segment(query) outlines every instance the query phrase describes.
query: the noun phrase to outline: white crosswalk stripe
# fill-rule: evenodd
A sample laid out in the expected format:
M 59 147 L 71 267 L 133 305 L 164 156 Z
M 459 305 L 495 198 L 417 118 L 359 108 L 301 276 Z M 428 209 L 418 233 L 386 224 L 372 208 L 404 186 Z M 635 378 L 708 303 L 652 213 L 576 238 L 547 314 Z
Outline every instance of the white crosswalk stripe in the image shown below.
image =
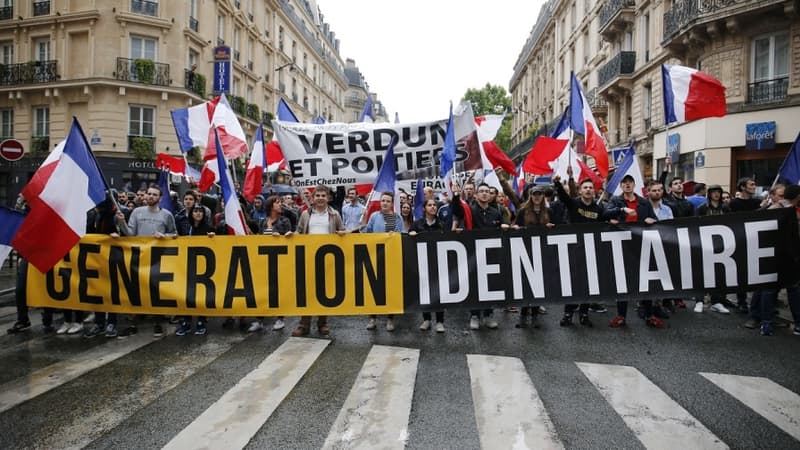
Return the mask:
M 200 416 L 167 444 L 163 449 L 239 449 L 244 447 L 329 344 L 329 340 L 290 338 L 256 368 L 243 378 Z
M 796 439 L 800 440 L 800 395 L 793 392 L 766 378 L 700 372 L 701 375 Z
M 575 363 L 621 417 L 647 449 L 701 448 L 706 449 L 724 449 L 729 447 L 634 367 L 585 363 Z
M 126 434 L 125 428 L 140 411 L 167 421 L 170 416 L 157 404 L 169 401 L 169 391 L 183 389 L 182 398 L 204 368 L 231 352 L 236 360 L 248 362 L 240 371 L 177 421 L 155 442 L 166 449 L 238 449 L 265 443 L 272 436 L 270 428 L 280 427 L 283 420 L 304 421 L 304 410 L 295 411 L 294 406 L 306 404 L 305 391 L 297 387 L 327 373 L 311 368 L 329 363 L 335 351 L 331 340 L 296 338 L 270 342 L 275 351 L 246 352 L 250 360 L 232 350 L 248 336 L 244 334 L 213 334 L 188 344 L 183 352 L 172 353 L 175 342 L 155 340 L 148 334 L 138 334 L 126 340 L 96 341 L 98 345 L 0 386 L 0 423 L 7 424 L 16 410 L 39 410 L 40 404 L 20 405 L 127 355 L 141 364 L 150 352 L 130 353 L 157 341 L 161 352 L 167 349 L 167 360 L 154 359 L 145 374 L 134 373 L 123 391 L 102 373 L 114 373 L 115 364 L 98 371 L 91 382 L 109 384 L 96 387 L 101 392 L 117 392 L 79 414 L 68 413 L 48 432 L 23 436 L 22 448 L 73 448 L 114 446 L 102 440 L 105 435 Z M 349 376 L 358 372 L 349 391 L 350 379 L 341 378 L 337 402 L 324 404 L 328 422 L 322 421 L 315 445 L 328 449 L 404 449 L 420 425 L 411 420 L 415 402 L 446 401 L 451 399 L 424 391 L 425 371 L 442 367 L 436 359 L 420 361 L 420 349 L 371 345 L 364 361 L 351 360 Z M 469 406 L 471 401 L 475 432 L 452 444 L 456 447 L 556 449 L 583 445 L 568 431 L 574 424 L 564 425 L 565 416 L 554 409 L 552 392 L 547 391 L 538 363 L 514 357 L 468 354 L 460 391 L 466 428 L 472 427 Z M 620 436 L 635 437 L 648 449 L 702 448 L 707 449 L 728 448 L 719 436 L 730 437 L 719 423 L 711 425 L 713 432 L 679 404 L 680 386 L 660 387 L 635 367 L 581 362 L 561 364 L 559 368 L 593 396 L 596 390 L 607 402 L 599 402 L 600 412 L 619 416 L 630 431 L 620 426 L 613 442 L 609 436 L 592 436 L 591 446 L 620 446 Z M 800 395 L 766 378 L 701 372 L 702 380 L 712 392 L 718 388 L 785 432 L 779 439 L 800 441 Z M 48 351 L 38 339 L 14 344 L 15 351 L 33 353 Z M 13 442 L 21 436 L 15 433 L 0 443 Z M 571 420 L 586 420 L 578 410 Z M 714 405 L 692 405 L 692 411 Z M 221 363 L 210 374 L 229 363 Z M 50 403 L 50 396 L 38 403 Z
M 0 386 L 0 413 L 52 389 L 70 381 L 88 372 L 111 362 L 153 342 L 153 337 L 139 334 L 124 340 L 115 340 L 104 345 L 96 347 L 73 357 L 68 360 L 62 361 L 33 372 L 26 377 L 17 379 Z
M 517 358 L 482 355 L 467 355 L 476 420 L 481 440 L 482 448 L 504 448 L 523 449 L 527 448 L 546 449 L 557 449 L 564 448 L 560 441 L 536 389 L 530 379 L 521 360 Z
M 376 345 L 371 349 L 343 406 L 325 442 L 323 449 L 372 449 L 376 448 L 391 449 L 404 449 L 408 434 L 407 429 L 420 350 Z

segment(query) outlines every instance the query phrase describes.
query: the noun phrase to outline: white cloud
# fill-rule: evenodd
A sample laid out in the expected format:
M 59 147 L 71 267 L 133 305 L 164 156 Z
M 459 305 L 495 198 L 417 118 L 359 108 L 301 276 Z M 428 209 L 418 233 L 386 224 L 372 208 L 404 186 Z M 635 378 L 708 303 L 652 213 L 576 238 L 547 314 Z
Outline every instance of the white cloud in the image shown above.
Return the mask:
M 374 0 L 317 0 L 321 12 L 341 42 L 340 53 L 343 59 L 354 59 L 369 85 L 386 107 L 391 121 L 397 111 L 402 122 L 417 122 L 447 117 L 449 101 L 458 102 L 468 88 L 482 88 L 487 82 L 508 88 L 514 65 L 536 20 L 543 1 L 483 0 L 414 0 L 396 1 Z

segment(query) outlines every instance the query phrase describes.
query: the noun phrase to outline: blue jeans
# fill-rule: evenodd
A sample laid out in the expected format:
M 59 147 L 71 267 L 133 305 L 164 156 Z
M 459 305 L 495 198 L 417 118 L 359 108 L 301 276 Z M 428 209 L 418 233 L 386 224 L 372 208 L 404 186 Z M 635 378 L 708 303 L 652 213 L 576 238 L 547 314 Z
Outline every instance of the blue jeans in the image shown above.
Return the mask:
M 754 291 L 751 298 L 750 311 L 750 317 L 757 321 L 773 321 L 775 314 L 775 304 L 777 299 L 778 289 L 772 288 Z

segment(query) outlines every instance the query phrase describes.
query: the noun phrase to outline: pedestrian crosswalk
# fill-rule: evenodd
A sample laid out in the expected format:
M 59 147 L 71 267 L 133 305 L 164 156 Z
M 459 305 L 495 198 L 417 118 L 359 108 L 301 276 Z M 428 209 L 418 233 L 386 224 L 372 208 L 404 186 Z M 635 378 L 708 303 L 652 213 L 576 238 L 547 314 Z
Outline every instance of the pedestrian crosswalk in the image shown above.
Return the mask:
M 119 442 L 135 442 L 138 448 L 193 449 L 264 448 L 267 430 L 283 420 L 305 421 L 309 407 L 285 410 L 299 404 L 319 408 L 316 423 L 301 425 L 292 442 L 270 442 L 269 448 L 384 449 L 427 448 L 410 437 L 424 428 L 414 412 L 424 402 L 458 402 L 446 395 L 416 395 L 414 390 L 428 379 L 461 368 L 445 358 L 441 362 L 455 367 L 436 367 L 436 361 L 423 360 L 426 350 L 394 345 L 340 343 L 325 339 L 288 337 L 261 349 L 259 336 L 219 333 L 192 340 L 173 337 L 158 339 L 142 333 L 125 340 L 98 340 L 96 345 L 0 385 L 0 429 L 0 448 L 87 448 L 130 447 Z M 709 372 L 681 374 L 704 384 L 686 392 L 676 390 L 675 385 L 631 366 L 583 361 L 565 364 L 544 360 L 526 360 L 522 357 L 469 353 L 461 355 L 469 382 L 463 395 L 471 400 L 472 409 L 459 411 L 472 423 L 473 432 L 450 435 L 452 448 L 562 449 L 588 446 L 703 449 L 741 447 L 741 443 L 727 441 L 726 428 L 708 417 L 721 414 L 714 401 L 705 406 L 686 400 L 700 389 L 731 400 L 749 414 L 750 421 L 759 416 L 778 433 L 786 433 L 778 442 L 800 444 L 800 395 L 768 378 Z M 601 410 L 616 416 L 624 434 L 610 428 L 593 437 L 589 446 L 569 436 L 575 425 L 591 419 L 591 415 L 579 409 L 565 413 L 557 395 L 551 395 L 552 381 L 542 375 L 569 380 L 568 391 L 595 392 Z M 335 379 L 347 396 L 339 396 L 315 390 L 321 378 Z M 65 399 L 94 392 L 99 397 L 77 402 L 80 409 L 60 409 Z M 345 351 L 358 355 L 358 371 L 336 362 Z M 196 398 L 191 408 L 179 399 L 188 395 Z M 36 347 L 33 341 L 23 348 L 17 343 L 19 353 Z M 632 436 L 633 442 L 619 442 L 620 436 Z M 160 355 L 157 362 L 147 362 L 152 355 Z

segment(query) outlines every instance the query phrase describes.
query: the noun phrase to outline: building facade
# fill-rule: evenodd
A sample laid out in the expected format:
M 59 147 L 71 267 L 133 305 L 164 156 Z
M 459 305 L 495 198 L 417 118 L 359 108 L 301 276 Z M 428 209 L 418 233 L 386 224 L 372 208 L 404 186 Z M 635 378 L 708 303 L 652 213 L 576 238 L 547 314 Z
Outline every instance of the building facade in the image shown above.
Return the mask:
M 673 175 L 729 187 L 741 176 L 755 176 L 761 189 L 771 186 L 779 166 L 800 129 L 800 23 L 794 1 L 717 0 L 712 2 L 616 0 L 552 0 L 543 7 L 538 20 L 518 59 L 510 85 L 516 115 L 512 128 L 513 155 L 519 158 L 530 149 L 535 136 L 551 129 L 567 102 L 569 72 L 574 71 L 583 86 L 613 157 L 620 154 L 612 151 L 634 143 L 645 178 L 657 176 L 664 166 L 669 136 Z M 668 127 L 664 122 L 661 64 L 677 64 L 696 68 L 717 77 L 726 87 L 728 115 Z M 746 129 L 766 129 L 771 138 L 766 143 L 752 144 L 754 134 Z
M 344 104 L 346 122 L 358 122 L 364 109 L 365 104 L 368 97 L 372 97 L 373 112 L 374 122 L 387 122 L 388 118 L 386 110 L 382 103 L 377 99 L 377 94 L 369 91 L 369 86 L 360 70 L 353 59 L 347 58 L 345 66 L 345 72 L 348 82 L 348 87 Z
M 344 121 L 343 101 L 347 85 L 338 41 L 312 0 L 190 0 L 184 1 L 100 0 L 8 1 L 0 9 L 0 138 L 16 138 L 26 147 L 26 157 L 13 163 L 0 159 L 0 204 L 10 205 L 53 146 L 67 135 L 73 115 L 79 119 L 111 186 L 135 188 L 158 177 L 153 162 L 156 152 L 180 154 L 169 111 L 200 103 L 213 97 L 213 49 L 219 45 L 231 46 L 231 83 L 227 96 L 249 139 L 261 121 L 269 124 L 280 98 L 287 100 L 301 121 L 310 121 L 319 114 L 330 121 Z

